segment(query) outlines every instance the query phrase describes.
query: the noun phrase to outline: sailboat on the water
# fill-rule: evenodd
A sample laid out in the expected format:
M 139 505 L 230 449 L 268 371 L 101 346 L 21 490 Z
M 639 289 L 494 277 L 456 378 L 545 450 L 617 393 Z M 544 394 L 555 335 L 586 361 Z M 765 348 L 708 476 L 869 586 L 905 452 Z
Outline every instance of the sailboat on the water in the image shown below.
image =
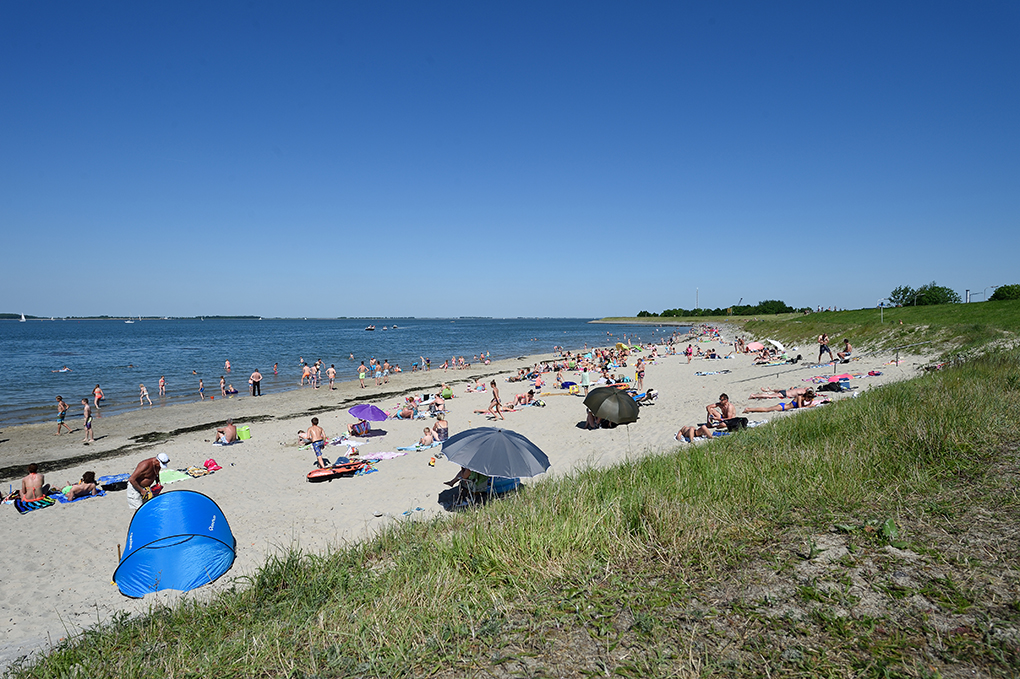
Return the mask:
M 26 322 L 26 319 L 24 314 L 22 313 L 20 318 L 20 322 Z

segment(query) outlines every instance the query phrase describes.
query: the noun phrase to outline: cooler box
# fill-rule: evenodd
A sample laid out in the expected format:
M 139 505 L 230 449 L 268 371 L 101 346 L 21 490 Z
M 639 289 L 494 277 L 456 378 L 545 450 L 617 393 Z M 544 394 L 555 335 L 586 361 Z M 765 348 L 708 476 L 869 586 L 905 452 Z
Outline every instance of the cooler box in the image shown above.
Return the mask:
M 238 440 L 247 440 L 251 438 L 250 430 L 248 426 L 244 426 L 238 427 L 236 431 Z

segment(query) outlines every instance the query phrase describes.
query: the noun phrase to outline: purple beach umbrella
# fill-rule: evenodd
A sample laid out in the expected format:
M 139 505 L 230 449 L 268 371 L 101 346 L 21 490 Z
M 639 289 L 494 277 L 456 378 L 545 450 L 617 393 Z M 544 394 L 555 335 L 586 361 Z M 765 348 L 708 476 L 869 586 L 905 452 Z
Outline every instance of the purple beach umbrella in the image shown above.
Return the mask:
M 369 404 L 359 404 L 347 410 L 351 415 L 362 420 L 377 422 L 388 420 L 387 414 L 376 406 Z

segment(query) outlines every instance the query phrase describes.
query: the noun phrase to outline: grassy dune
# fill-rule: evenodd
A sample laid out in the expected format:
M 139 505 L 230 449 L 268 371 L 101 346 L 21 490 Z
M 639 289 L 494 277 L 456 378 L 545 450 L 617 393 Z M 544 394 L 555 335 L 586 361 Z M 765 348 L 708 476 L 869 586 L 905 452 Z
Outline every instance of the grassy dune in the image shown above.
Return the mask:
M 703 445 L 666 451 L 603 470 L 591 470 L 537 484 L 518 494 L 443 520 L 398 523 L 373 540 L 323 554 L 290 553 L 270 560 L 251 580 L 207 603 L 157 609 L 139 620 L 121 619 L 66 643 L 35 664 L 13 668 L 18 677 L 603 676 L 872 676 L 876 677 L 1015 676 L 1020 664 L 1020 540 L 1016 422 L 1020 421 L 1020 355 L 1000 350 L 923 377 Z
M 749 335 L 758 338 L 770 338 L 814 348 L 816 337 L 824 332 L 830 335 L 834 347 L 845 336 L 856 346 L 876 350 L 918 343 L 930 343 L 912 350 L 952 353 L 966 352 L 985 347 L 1016 343 L 1020 336 L 1020 300 L 1009 301 L 894 308 L 883 310 L 875 309 L 752 317 L 710 317 L 683 319 L 690 324 L 723 322 L 740 327 Z M 642 317 L 602 319 L 616 322 L 655 323 L 664 320 L 679 320 Z

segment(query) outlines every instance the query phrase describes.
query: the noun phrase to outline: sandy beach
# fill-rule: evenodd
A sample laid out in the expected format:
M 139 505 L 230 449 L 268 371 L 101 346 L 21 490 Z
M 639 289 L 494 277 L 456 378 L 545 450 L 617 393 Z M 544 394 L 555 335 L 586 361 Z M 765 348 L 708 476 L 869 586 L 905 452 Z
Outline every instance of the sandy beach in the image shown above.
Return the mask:
M 447 404 L 451 434 L 479 426 L 504 426 L 528 437 L 548 454 L 552 464 L 548 474 L 562 475 L 584 465 L 609 465 L 623 458 L 677 448 L 674 436 L 680 426 L 705 421 L 705 407 L 725 391 L 738 406 L 772 405 L 780 401 L 751 401 L 748 396 L 762 387 L 810 386 L 804 379 L 834 373 L 833 366 L 790 365 L 759 367 L 746 355 L 720 360 L 663 356 L 648 364 L 644 384 L 659 391 L 658 400 L 642 408 L 640 420 L 628 426 L 592 431 L 583 428 L 585 410 L 581 398 L 547 386 L 540 391 L 546 407 L 527 407 L 507 414 L 504 424 L 472 411 L 488 406 L 490 392 L 466 392 L 469 381 L 496 379 L 504 402 L 529 389 L 528 382 L 508 383 L 506 377 L 553 355 L 540 355 L 461 370 L 403 373 L 392 377 L 389 384 L 361 389 L 357 382 L 338 383 L 336 391 L 308 388 L 256 398 L 247 396 L 140 410 L 95 420 L 96 443 L 84 447 L 81 418 L 68 417 L 74 433 L 54 436 L 55 424 L 24 425 L 0 432 L 1 487 L 17 486 L 27 464 L 37 462 L 52 485 L 75 481 L 88 469 L 100 476 L 131 472 L 139 460 L 165 452 L 176 470 L 214 458 L 223 469 L 210 476 L 182 481 L 166 488 L 196 490 L 214 499 L 224 511 L 237 542 L 237 558 L 231 571 L 216 583 L 182 596 L 205 597 L 258 568 L 268 554 L 295 547 L 312 552 L 363 537 L 392 521 L 419 520 L 447 513 L 437 498 L 460 467 L 442 458 L 430 467 L 431 450 L 380 461 L 376 473 L 312 485 L 305 480 L 315 461 L 311 449 L 301 450 L 295 435 L 316 415 L 329 438 L 343 433 L 353 421 L 346 408 L 365 401 L 391 412 L 406 395 L 437 391 L 445 381 L 456 394 Z M 123 492 L 110 492 L 105 496 L 19 515 L 12 505 L 0 506 L 0 539 L 10 555 L 0 586 L 0 667 L 122 611 L 135 615 L 160 602 L 173 602 L 182 595 L 168 591 L 134 601 L 121 595 L 111 580 L 132 514 Z M 864 355 L 835 371 L 864 376 L 850 381 L 859 392 L 915 376 L 925 361 L 917 356 L 891 366 L 891 355 Z M 367 439 L 363 454 L 413 445 L 433 420 L 388 420 L 374 425 L 386 434 Z M 229 418 L 251 430 L 251 439 L 226 447 L 212 446 L 213 432 Z M 790 412 L 747 415 L 752 421 L 797 416 Z M 729 351 L 726 336 L 700 345 Z M 332 459 L 347 450 L 345 446 L 329 446 L 326 455 Z M 578 373 L 564 373 L 564 380 L 578 381 Z M 623 373 L 634 377 L 633 359 Z M 799 350 L 812 357 L 816 346 Z

